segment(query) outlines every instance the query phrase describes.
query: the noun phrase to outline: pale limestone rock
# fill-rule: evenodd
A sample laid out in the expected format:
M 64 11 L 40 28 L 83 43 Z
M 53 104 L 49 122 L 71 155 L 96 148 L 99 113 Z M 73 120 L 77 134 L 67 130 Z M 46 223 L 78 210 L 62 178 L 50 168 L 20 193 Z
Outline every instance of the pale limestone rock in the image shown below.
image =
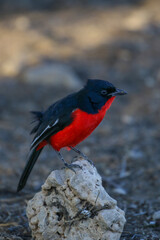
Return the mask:
M 101 178 L 96 169 L 87 160 L 79 160 L 79 161 L 74 162 L 82 167 L 82 169 L 76 168 L 76 174 L 72 171 L 68 169 L 56 170 L 51 173 L 42 187 L 42 191 L 36 194 L 33 199 L 28 202 L 27 210 L 27 214 L 29 221 L 30 228 L 31 228 L 33 237 L 37 240 L 92 240 L 117 240 L 120 238 L 125 222 L 124 212 L 117 207 L 117 202 L 109 196 L 103 187 Z

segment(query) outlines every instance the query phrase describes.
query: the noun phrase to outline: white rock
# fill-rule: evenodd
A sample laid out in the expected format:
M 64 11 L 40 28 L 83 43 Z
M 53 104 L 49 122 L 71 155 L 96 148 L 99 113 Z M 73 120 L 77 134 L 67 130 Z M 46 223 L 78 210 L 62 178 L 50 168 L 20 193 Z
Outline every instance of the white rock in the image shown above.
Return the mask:
M 61 87 L 61 86 L 74 89 L 77 88 L 81 87 L 81 82 L 79 78 L 71 68 L 66 65 L 55 63 L 51 63 L 53 64 L 44 64 L 33 67 L 28 69 L 22 73 L 22 77 L 23 81 L 31 83 L 36 83 L 49 84 L 53 86 L 57 86 Z
M 94 167 L 84 159 L 74 162 L 82 167 L 82 169 L 76 168 L 76 174 L 72 171 L 68 169 L 58 170 L 54 171 L 51 173 L 42 187 L 42 191 L 36 194 L 33 199 L 28 202 L 27 210 L 27 214 L 33 238 L 37 240 L 88 240 L 119 240 L 125 223 L 124 212 L 116 206 L 116 201 L 108 195 L 102 185 L 102 180 L 95 167 Z
M 153 219 L 156 220 L 160 220 L 160 210 L 158 211 L 156 211 L 153 215 Z
M 126 195 L 126 190 L 120 187 L 118 187 L 113 190 L 113 191 L 118 194 L 122 195 Z

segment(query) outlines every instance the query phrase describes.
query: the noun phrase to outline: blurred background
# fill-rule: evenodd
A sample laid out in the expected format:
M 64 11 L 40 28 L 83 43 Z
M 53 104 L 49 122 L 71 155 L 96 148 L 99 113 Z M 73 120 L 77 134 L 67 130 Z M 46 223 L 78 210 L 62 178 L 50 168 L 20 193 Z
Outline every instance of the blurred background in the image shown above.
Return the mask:
M 84 0 L 62 0 L 58 1 L 54 0 L 39 1 L 29 0 L 0 0 L 0 239 L 32 239 L 25 214 L 26 200 L 31 198 L 40 187 L 50 172 L 55 169 L 60 169 L 62 165 L 51 148 L 47 147 L 36 164 L 25 188 L 22 193 L 17 194 L 16 190 L 19 178 L 25 164 L 32 138 L 29 134 L 31 127 L 31 117 L 29 111 L 34 110 L 43 110 L 58 99 L 82 87 L 85 83 L 87 78 L 96 78 L 110 81 L 118 87 L 127 91 L 128 95 L 116 99 L 104 120 L 91 136 L 79 145 L 80 149 L 92 159 L 103 179 L 103 185 L 111 196 L 117 199 L 119 205 L 126 213 L 127 222 L 121 240 L 160 240 L 160 208 L 160 95 L 160 0 L 102 0 L 98 1 Z M 62 152 L 66 160 L 70 161 L 75 154 L 64 150 Z

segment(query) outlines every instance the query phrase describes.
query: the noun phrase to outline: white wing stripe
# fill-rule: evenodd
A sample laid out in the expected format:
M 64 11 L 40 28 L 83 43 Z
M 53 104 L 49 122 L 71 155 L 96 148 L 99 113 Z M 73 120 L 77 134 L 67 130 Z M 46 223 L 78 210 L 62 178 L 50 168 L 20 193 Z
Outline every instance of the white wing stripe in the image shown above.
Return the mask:
M 40 135 L 36 137 L 34 141 L 32 142 L 31 147 L 32 147 L 37 140 L 43 135 L 43 132 L 44 134 L 46 130 L 53 127 L 54 126 L 58 123 L 59 119 L 57 119 L 51 126 L 49 125 L 42 131 Z
M 58 118 L 53 124 L 51 127 L 55 126 L 58 122 L 59 120 Z

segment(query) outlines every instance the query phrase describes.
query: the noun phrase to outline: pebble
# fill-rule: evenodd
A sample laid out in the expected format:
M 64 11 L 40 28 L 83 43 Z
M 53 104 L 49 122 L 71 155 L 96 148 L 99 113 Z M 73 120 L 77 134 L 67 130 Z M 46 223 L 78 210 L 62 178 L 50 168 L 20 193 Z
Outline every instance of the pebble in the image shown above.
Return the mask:
M 120 187 L 118 187 L 113 190 L 113 191 L 118 194 L 122 195 L 126 195 L 127 194 L 126 190 Z
M 153 215 L 153 219 L 156 220 L 160 220 L 160 210 L 158 211 L 156 211 Z

